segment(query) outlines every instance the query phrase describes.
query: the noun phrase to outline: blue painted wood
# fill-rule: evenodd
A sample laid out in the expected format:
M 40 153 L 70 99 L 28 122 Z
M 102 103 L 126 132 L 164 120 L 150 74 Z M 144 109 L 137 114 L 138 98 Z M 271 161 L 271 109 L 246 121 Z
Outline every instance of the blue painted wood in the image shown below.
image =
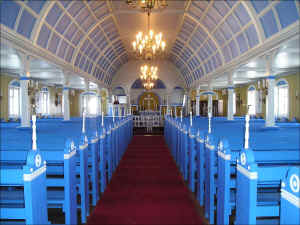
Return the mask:
M 293 167 L 288 169 L 287 173 L 282 180 L 281 189 L 280 211 L 280 224 L 291 224 L 293 225 L 300 224 L 300 216 L 299 203 L 300 193 L 299 189 L 300 185 L 299 180 L 300 168 L 298 167 Z
M 205 140 L 205 135 L 201 138 L 197 136 L 197 198 L 201 205 L 201 200 L 206 202 L 205 212 L 211 223 L 214 223 L 214 211 L 217 207 L 217 224 L 228 224 L 231 212 L 236 206 L 236 191 L 237 183 L 235 179 L 232 179 L 236 173 L 236 159 L 238 158 L 243 145 L 244 122 L 244 118 L 237 118 L 233 121 L 226 121 L 226 118 L 213 118 L 213 122 L 212 135 L 215 140 L 213 144 L 209 144 L 204 147 L 200 140 Z M 279 183 L 271 180 L 268 177 L 272 170 L 265 169 L 265 165 L 273 167 L 282 166 L 299 165 L 300 159 L 299 146 L 299 124 L 287 123 L 278 124 L 278 129 L 265 129 L 263 119 L 252 119 L 250 125 L 250 145 L 254 151 L 256 163 L 260 166 L 264 166 L 264 173 L 260 176 L 265 182 L 258 181 L 258 187 L 269 187 L 267 189 L 263 189 L 263 193 L 258 195 L 260 211 L 258 215 L 275 215 L 279 210 L 279 205 L 266 205 L 265 203 L 273 199 L 279 199 L 278 193 L 269 193 L 268 189 L 277 187 Z M 189 118 L 183 118 L 183 122 L 178 125 L 178 120 L 166 115 L 164 136 L 168 145 L 184 176 L 184 166 L 182 166 L 181 161 L 186 162 L 185 157 L 186 150 L 183 145 L 182 135 L 178 135 L 177 131 L 182 134 L 181 127 L 189 125 Z M 199 131 L 199 135 L 203 134 L 207 129 L 207 119 L 201 117 L 193 120 L 193 124 Z M 270 223 L 278 221 L 278 219 L 266 220 L 259 217 L 257 222 Z M 188 174 L 189 186 L 192 182 L 193 177 L 190 170 Z M 191 154 L 188 152 L 189 159 L 188 164 L 191 169 Z M 174 152 L 173 145 L 180 149 Z M 214 199 L 216 195 L 217 199 L 217 205 L 215 206 Z M 176 153 L 183 151 L 180 155 L 180 159 Z M 223 136 L 227 136 L 228 140 L 224 139 Z M 212 151 L 207 151 L 207 149 L 215 149 Z M 190 151 L 190 140 L 188 147 Z M 201 152 L 201 148 L 206 149 Z M 205 155 L 201 157 L 202 152 Z M 175 131 L 175 135 L 171 131 Z M 264 140 L 271 140 L 267 142 Z
M 197 173 L 198 177 L 197 184 L 197 199 L 199 202 L 200 206 L 203 206 L 204 204 L 204 190 L 205 172 L 205 166 L 204 168 L 205 162 L 205 133 L 203 132 L 198 131 L 197 138 Z
M 287 166 L 274 166 L 270 167 L 260 166 L 255 162 L 255 157 L 254 152 L 250 149 L 243 149 L 240 154 L 240 156 L 237 165 L 237 183 L 236 206 L 236 222 L 239 224 L 256 224 L 257 217 L 265 217 L 269 216 L 280 217 L 278 199 L 274 198 L 274 197 L 269 200 L 259 198 L 260 191 L 258 191 L 259 183 L 261 184 L 260 187 L 267 185 L 271 182 L 274 186 L 280 188 L 281 184 L 281 181 L 285 176 L 291 167 Z M 274 193 L 278 192 L 278 188 L 272 191 L 276 192 Z M 283 218 L 287 215 L 282 214 Z M 295 212 L 297 207 L 296 206 L 294 210 Z M 296 171 L 299 171 L 299 167 Z
M 23 201 L 19 204 L 5 204 L 1 206 L 1 210 L 0 219 L 24 219 L 26 224 L 48 224 L 47 200 L 46 187 L 46 165 L 43 159 L 39 150 L 34 151 L 30 150 L 27 155 L 26 159 L 26 163 L 23 168 L 16 169 L 12 169 L 6 168 L 7 169 L 0 168 L 1 175 L 9 174 L 10 177 L 1 178 L 1 186 L 5 185 L 14 186 L 14 184 L 20 185 L 24 186 L 23 195 Z M 1 202 L 3 197 L 1 196 Z M 9 181 L 13 181 L 12 183 Z
M 196 158 L 197 154 L 196 145 L 196 129 L 193 127 L 192 126 L 189 130 L 189 168 L 189 187 L 192 192 L 195 192 L 195 188 L 196 182 L 195 177 L 196 179 Z

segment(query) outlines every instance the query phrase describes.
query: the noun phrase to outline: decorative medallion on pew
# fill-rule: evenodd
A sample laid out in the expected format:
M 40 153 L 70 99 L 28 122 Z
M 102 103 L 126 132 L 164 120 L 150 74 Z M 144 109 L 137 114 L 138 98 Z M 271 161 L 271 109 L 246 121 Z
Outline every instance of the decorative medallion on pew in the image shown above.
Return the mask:
M 280 224 L 300 224 L 300 183 L 299 181 L 300 167 L 291 167 L 287 172 L 287 174 L 282 181 L 281 186 L 281 195 L 280 216 Z
M 44 165 L 42 165 L 42 158 L 39 150 L 30 150 L 28 153 L 26 163 L 26 167 L 25 165 L 23 169 L 24 171 L 24 181 L 30 181 L 36 178 L 40 175 L 46 171 L 46 161 L 43 162 Z
M 237 161 L 237 170 L 242 174 L 248 178 L 251 179 L 256 179 L 258 178 L 257 171 L 257 165 L 255 161 L 254 153 L 253 153 L 252 149 L 246 149 L 248 150 L 243 149 L 240 154 L 240 158 Z
M 42 161 L 42 159 L 40 153 L 39 155 L 38 153 L 35 157 L 35 164 L 38 169 L 41 165 Z
M 229 143 L 227 139 L 224 138 L 220 140 L 218 147 L 218 156 L 222 157 L 225 160 L 230 160 L 231 158 L 230 152 Z
M 299 193 L 299 176 L 297 174 L 293 174 L 290 178 L 290 187 L 292 191 L 297 193 L 298 191 Z
M 64 159 L 69 159 L 75 155 L 76 153 L 76 148 L 74 143 L 71 139 L 67 139 L 66 143 L 65 144 L 64 155 Z

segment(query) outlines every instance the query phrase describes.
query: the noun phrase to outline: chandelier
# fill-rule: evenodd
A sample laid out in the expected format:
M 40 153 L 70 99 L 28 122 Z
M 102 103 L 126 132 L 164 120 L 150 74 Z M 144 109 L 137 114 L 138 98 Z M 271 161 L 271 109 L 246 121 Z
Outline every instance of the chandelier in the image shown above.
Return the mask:
M 140 79 L 145 82 L 148 80 L 153 81 L 154 81 L 158 79 L 157 72 L 158 68 L 153 66 L 143 65 L 145 66 L 141 66 L 141 74 Z
M 158 68 L 154 66 L 153 66 L 143 65 L 145 66 L 141 66 L 141 73 L 140 78 L 143 83 L 144 88 L 147 90 L 149 90 L 153 88 L 154 86 L 154 82 L 158 79 L 157 72 Z
M 149 91 L 150 90 L 154 87 L 154 82 L 147 82 L 143 84 L 144 88 Z
M 150 29 L 150 12 L 148 12 L 148 34 L 143 35 L 143 32 L 139 32 L 136 36 L 136 40 L 132 42 L 133 49 L 135 53 L 138 58 L 143 58 L 149 60 L 153 59 L 156 55 L 162 54 L 164 51 L 166 46 L 166 42 L 162 40 L 162 33 L 160 32 L 161 33 L 155 35 L 154 31 Z
M 148 12 L 152 10 L 153 9 L 162 9 L 166 8 L 168 4 L 167 4 L 166 0 L 126 0 L 126 2 L 130 7 L 135 8 L 139 7 L 140 8 L 144 11 Z

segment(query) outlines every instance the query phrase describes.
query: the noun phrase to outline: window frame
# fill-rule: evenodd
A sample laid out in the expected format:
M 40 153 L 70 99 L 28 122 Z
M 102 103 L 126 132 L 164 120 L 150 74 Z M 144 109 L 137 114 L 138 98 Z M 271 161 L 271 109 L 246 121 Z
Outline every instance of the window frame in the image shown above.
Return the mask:
M 250 85 L 248 88 L 247 93 L 247 108 L 248 110 L 249 102 L 249 92 L 254 92 L 254 98 L 253 96 L 254 102 L 253 107 L 254 105 L 254 109 L 253 111 L 255 112 L 252 112 L 252 109 L 251 111 L 249 107 L 249 115 L 254 116 L 256 115 L 257 109 L 256 110 L 257 106 L 257 97 L 256 99 L 257 92 L 256 87 L 254 85 Z
M 276 81 L 274 93 L 274 105 L 275 117 L 278 118 L 289 118 L 289 84 L 286 79 L 280 79 Z M 279 115 L 279 109 L 282 107 L 278 107 L 279 106 L 279 102 L 283 101 L 282 100 L 279 96 L 279 90 L 281 88 L 286 88 L 287 90 L 286 110 L 286 114 L 284 115 Z M 276 103 L 277 104 L 277 108 L 276 105 Z M 282 105 L 281 103 L 280 105 Z
M 48 88 L 46 87 L 42 87 L 40 91 L 39 92 L 39 110 L 38 110 L 41 115 L 50 115 L 50 93 Z M 44 104 L 42 102 L 44 98 L 43 99 L 43 95 L 47 94 L 45 95 L 47 95 L 46 104 L 46 112 L 43 111 L 43 108 Z
M 87 102 L 87 108 L 86 112 L 87 114 L 85 115 L 90 116 L 97 116 L 97 115 L 99 111 L 100 105 L 99 107 L 99 102 L 97 102 L 99 96 L 96 92 L 92 91 L 85 91 L 80 94 L 80 102 L 79 107 L 80 115 L 82 115 L 84 110 L 83 103 L 84 105 L 84 100 L 85 96 L 89 96 L 88 95 L 92 96 L 96 98 L 97 106 L 95 114 L 89 112 L 89 107 Z
M 15 79 L 11 81 L 10 80 L 8 87 L 8 117 L 10 118 L 14 118 L 14 119 L 22 117 L 21 116 L 21 92 L 20 81 Z M 18 93 L 18 113 L 16 114 L 11 114 L 11 104 L 15 104 L 11 102 L 11 99 L 10 92 L 12 89 L 14 94 L 17 89 Z M 17 82 L 17 86 L 16 84 Z

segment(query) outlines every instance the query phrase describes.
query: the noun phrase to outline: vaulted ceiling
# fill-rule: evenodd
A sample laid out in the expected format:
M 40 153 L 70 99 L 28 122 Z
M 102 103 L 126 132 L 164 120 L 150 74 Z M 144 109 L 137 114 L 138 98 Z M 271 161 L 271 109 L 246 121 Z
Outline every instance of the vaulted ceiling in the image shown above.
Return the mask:
M 187 86 L 192 86 L 217 75 L 235 66 L 240 66 L 252 57 L 257 57 L 269 47 L 273 48 L 290 38 L 299 37 L 299 18 L 300 10 L 299 1 L 259 1 L 173 1 L 169 0 L 167 9 L 154 11 L 151 17 L 151 27 L 156 31 L 162 31 L 167 42 L 167 52 L 166 57 L 176 65 L 185 81 Z M 80 74 L 88 74 L 107 86 L 111 85 L 115 75 L 122 65 L 129 61 L 133 56 L 130 44 L 138 31 L 146 31 L 146 15 L 137 9 L 131 9 L 125 4 L 125 0 L 71 1 L 1 1 L 1 39 L 23 40 L 39 52 L 41 57 L 46 55 L 56 59 L 62 65 L 70 65 Z

